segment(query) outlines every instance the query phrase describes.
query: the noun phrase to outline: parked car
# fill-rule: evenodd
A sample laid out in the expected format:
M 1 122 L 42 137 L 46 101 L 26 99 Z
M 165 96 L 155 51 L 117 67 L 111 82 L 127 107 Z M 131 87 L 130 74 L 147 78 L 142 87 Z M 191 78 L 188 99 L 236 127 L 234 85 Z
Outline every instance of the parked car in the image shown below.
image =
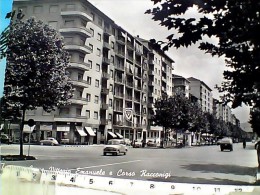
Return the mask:
M 52 146 L 59 145 L 58 141 L 54 138 L 50 137 L 44 140 L 41 140 L 40 143 L 42 145 L 51 145 Z
M 135 140 L 133 144 L 133 148 L 141 148 L 142 146 L 142 142 L 138 140 Z
M 118 155 L 122 153 L 123 153 L 125 156 L 128 150 L 126 145 L 124 141 L 125 140 L 119 139 L 112 139 L 110 140 L 109 140 L 107 144 L 104 148 L 103 151 L 103 155 L 105 156 L 109 153 L 113 155 Z
M 126 138 L 122 139 L 124 140 L 126 146 L 130 146 L 131 144 L 131 143 L 130 139 Z
M 9 144 L 12 143 L 12 139 L 9 135 L 5 134 L 1 134 L 1 143 L 5 143 Z
M 233 151 L 233 142 L 231 138 L 226 137 L 224 138 L 220 141 L 220 148 L 222 152 L 224 150 L 227 149 L 231 151 Z
M 157 146 L 157 145 L 156 141 L 150 140 L 147 141 L 147 146 L 150 147 L 148 146 L 153 147 Z

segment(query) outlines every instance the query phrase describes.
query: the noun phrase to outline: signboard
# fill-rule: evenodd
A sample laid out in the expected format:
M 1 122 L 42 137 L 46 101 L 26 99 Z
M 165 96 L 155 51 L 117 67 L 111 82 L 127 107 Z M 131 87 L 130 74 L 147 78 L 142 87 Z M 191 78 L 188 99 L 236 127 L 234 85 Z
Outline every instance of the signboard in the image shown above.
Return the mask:
M 127 121 L 132 122 L 133 115 L 133 111 L 132 108 L 125 108 L 125 118 Z

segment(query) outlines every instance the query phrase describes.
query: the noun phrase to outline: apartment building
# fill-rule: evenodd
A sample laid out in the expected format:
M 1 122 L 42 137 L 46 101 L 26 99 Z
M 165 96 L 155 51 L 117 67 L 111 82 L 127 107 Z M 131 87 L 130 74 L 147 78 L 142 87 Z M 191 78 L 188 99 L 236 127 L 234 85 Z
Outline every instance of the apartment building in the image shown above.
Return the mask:
M 186 97 L 190 97 L 190 91 L 189 93 L 190 87 L 189 85 L 190 81 L 182 76 L 174 74 L 173 73 L 172 79 L 173 87 L 173 91 L 172 91 L 174 95 L 177 91 L 180 91 L 184 93 Z
M 199 105 L 200 103 L 203 112 L 206 112 L 213 113 L 213 96 L 211 88 L 210 88 L 202 81 L 198 79 L 191 77 L 190 78 L 186 78 L 188 79 L 190 83 L 189 82 L 190 88 L 190 93 L 194 96 L 199 100 Z
M 124 137 L 131 140 L 159 137 L 161 129 L 156 127 L 153 129 L 150 119 L 155 99 L 159 97 L 164 93 L 171 95 L 173 86 L 172 81 L 173 60 L 167 56 L 164 52 L 153 49 L 149 42 L 139 37 L 134 37 L 86 0 L 30 0 L 26 1 L 18 0 L 14 0 L 13 9 L 18 10 L 22 9 L 26 18 L 33 16 L 59 31 L 64 38 L 65 44 L 65 48 L 69 51 L 70 57 L 70 66 L 67 70 L 75 90 L 75 92 L 70 105 L 56 109 L 55 111 L 50 113 L 44 112 L 42 108 L 26 111 L 26 120 L 33 119 L 36 121 L 35 139 L 39 140 L 48 137 L 54 137 L 61 141 L 73 144 L 80 144 L 105 143 L 109 138 Z

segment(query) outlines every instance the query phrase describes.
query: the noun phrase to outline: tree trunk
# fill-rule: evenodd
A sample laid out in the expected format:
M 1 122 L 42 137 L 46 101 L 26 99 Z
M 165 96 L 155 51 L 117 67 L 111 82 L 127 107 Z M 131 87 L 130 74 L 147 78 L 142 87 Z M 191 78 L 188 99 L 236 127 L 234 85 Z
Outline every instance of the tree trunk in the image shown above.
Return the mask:
M 22 112 L 22 119 L 20 129 L 20 157 L 24 156 L 23 155 L 23 130 L 24 126 L 25 114 L 25 109 L 23 109 Z

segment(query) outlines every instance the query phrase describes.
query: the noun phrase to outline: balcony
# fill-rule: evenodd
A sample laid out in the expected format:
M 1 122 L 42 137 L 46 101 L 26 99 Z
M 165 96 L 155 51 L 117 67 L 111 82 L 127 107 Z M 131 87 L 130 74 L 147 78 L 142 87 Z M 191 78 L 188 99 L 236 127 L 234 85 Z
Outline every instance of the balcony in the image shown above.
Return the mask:
M 148 63 L 150 64 L 154 64 L 154 60 L 149 59 Z
M 114 98 L 118 98 L 123 99 L 124 95 L 123 93 L 115 93 L 114 96 Z
M 72 61 L 69 63 L 69 67 L 67 68 L 72 68 L 79 69 L 85 71 L 89 71 L 90 67 L 90 64 L 89 63 L 81 62 Z
M 133 63 L 133 56 L 127 55 L 127 60 L 128 60 Z
M 150 86 L 154 86 L 155 85 L 154 81 L 149 81 L 148 84 Z
M 110 50 L 111 48 L 110 44 L 106 42 L 103 42 L 103 48 Z
M 107 125 L 108 123 L 108 119 L 102 119 L 104 118 L 100 119 L 100 125 Z
M 106 34 L 110 36 L 112 35 L 112 33 L 110 29 L 106 28 L 102 29 L 105 31 L 103 31 L 105 35 Z
M 123 126 L 123 122 L 121 121 L 116 121 L 112 124 L 118 126 Z
M 125 67 L 125 70 L 127 74 L 132 75 L 133 75 L 133 71 L 129 68 Z
M 124 82 L 123 78 L 120 78 L 116 77 L 114 81 L 116 84 L 124 85 Z
M 125 38 L 121 36 L 117 36 L 119 37 L 116 37 L 116 42 L 122 45 L 125 45 Z
M 141 61 L 137 61 L 136 59 L 135 64 L 140 67 L 143 66 L 141 65 Z
M 65 35 L 65 33 L 78 34 L 87 38 L 93 37 L 92 36 L 92 32 L 88 29 L 85 27 L 78 25 L 76 25 L 72 27 L 66 26 L 62 26 L 59 31 L 60 33 L 64 33 Z
M 116 107 L 115 106 L 114 111 L 119 112 L 123 112 L 123 107 Z
M 87 46 L 83 43 L 82 43 L 79 41 L 75 40 L 70 42 L 65 42 L 65 46 L 64 48 L 68 50 L 74 50 L 79 51 L 83 53 L 88 54 L 92 53 L 92 49 L 88 46 Z
M 149 92 L 148 97 L 154 97 L 154 93 L 153 92 Z
M 78 97 L 72 97 L 70 100 L 71 104 L 85 105 L 89 104 L 88 103 L 86 98 Z
M 110 75 L 106 72 L 102 72 L 102 79 L 104 79 L 108 80 L 110 77 Z
M 130 50 L 134 50 L 134 46 L 133 43 L 129 42 L 127 42 L 127 46 Z
M 105 103 L 101 103 L 100 105 L 100 109 L 103 110 L 107 110 L 109 106 L 109 105 Z
M 134 75 L 136 77 L 139 79 L 141 79 L 141 73 L 137 72 L 135 72 Z
M 148 103 L 147 106 L 149 108 L 153 108 L 153 104 L 152 103 Z
M 109 93 L 109 89 L 108 89 L 104 87 L 102 87 L 101 90 L 101 94 L 103 94 L 108 95 Z
M 140 98 L 134 98 L 134 101 L 138 103 L 140 103 L 140 101 L 141 103 Z
M 115 50 L 115 54 L 119 57 L 121 58 L 125 58 L 125 54 L 124 51 L 119 50 Z
M 126 86 L 132 88 L 133 88 L 134 85 L 133 82 L 126 82 Z
M 108 65 L 110 65 L 110 59 L 106 58 L 108 57 L 103 57 L 102 59 L 102 63 Z
M 61 10 L 61 16 L 75 17 L 79 17 L 87 21 L 92 21 L 92 17 L 85 12 L 87 11 L 83 9 L 71 8 L 65 8 Z
M 115 70 L 116 69 L 122 71 L 124 71 L 124 65 L 116 63 L 114 65 Z
M 138 110 L 137 110 L 133 112 L 135 116 L 136 115 L 141 115 L 141 112 Z
M 154 75 L 154 71 L 153 70 L 149 70 L 148 73 L 150 75 Z
M 74 114 L 61 114 L 59 115 L 54 115 L 54 121 L 57 122 L 79 122 L 83 123 L 87 122 L 88 118 L 87 116 L 82 116 Z
M 83 80 L 77 80 L 71 79 L 70 81 L 73 85 L 78 86 L 85 88 L 88 88 L 89 87 L 89 83 L 87 81 Z
M 132 99 L 132 95 L 126 95 L 125 98 L 126 100 L 131 101 L 132 101 L 133 97 Z
M 135 90 L 141 91 L 141 86 L 135 85 L 134 88 L 135 86 Z

